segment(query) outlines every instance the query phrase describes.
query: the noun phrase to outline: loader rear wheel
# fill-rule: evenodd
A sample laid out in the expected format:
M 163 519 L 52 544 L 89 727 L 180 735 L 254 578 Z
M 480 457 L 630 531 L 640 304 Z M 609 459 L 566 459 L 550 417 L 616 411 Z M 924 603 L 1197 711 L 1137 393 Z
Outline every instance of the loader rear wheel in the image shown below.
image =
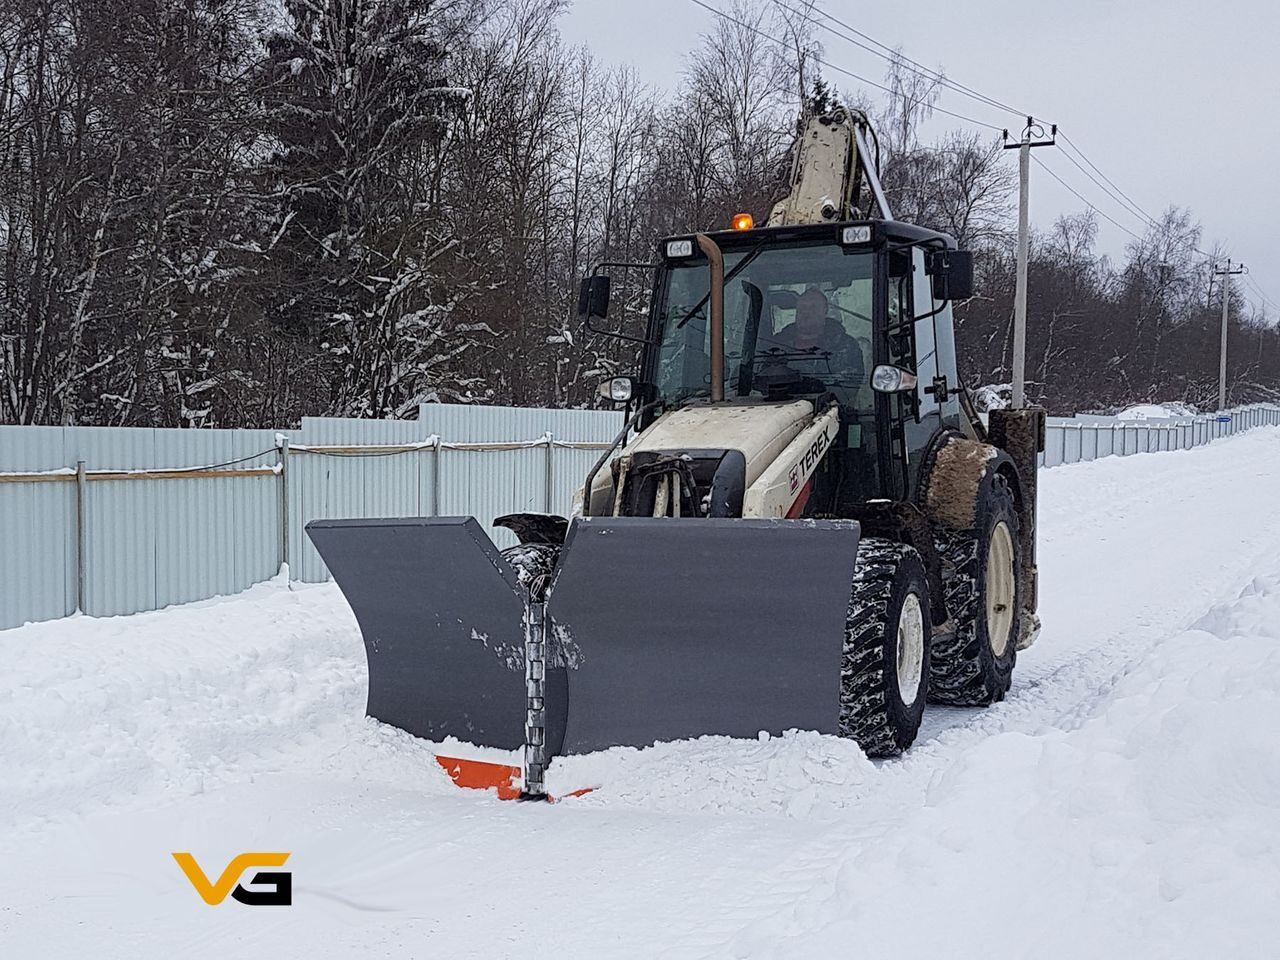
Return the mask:
M 951 577 L 944 577 L 944 593 L 954 633 L 936 639 L 929 691 L 930 701 L 955 706 L 986 705 L 1003 700 L 1010 687 L 1022 612 L 1018 573 L 1020 563 L 1017 506 L 1006 479 L 996 473 L 984 477 L 975 514 L 974 530 L 942 533 L 937 543 L 945 565 L 952 567 Z
M 561 549 L 559 544 L 533 543 L 523 543 L 501 550 L 501 555 L 514 569 L 521 584 L 529 590 L 531 600 L 535 602 L 544 602 Z
M 913 743 L 921 722 L 929 682 L 931 620 L 926 571 L 918 553 L 910 546 L 875 538 L 864 538 L 859 545 L 847 619 L 842 664 L 840 734 L 855 740 L 869 756 L 882 757 L 898 755 Z

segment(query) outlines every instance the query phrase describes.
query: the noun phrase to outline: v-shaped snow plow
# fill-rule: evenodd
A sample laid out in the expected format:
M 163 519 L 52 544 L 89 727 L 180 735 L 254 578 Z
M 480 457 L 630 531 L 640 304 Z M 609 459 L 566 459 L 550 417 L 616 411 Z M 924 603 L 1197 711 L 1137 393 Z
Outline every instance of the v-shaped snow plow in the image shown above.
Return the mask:
M 857 523 L 831 520 L 669 519 L 623 517 L 578 519 L 571 525 L 546 602 L 536 602 L 473 518 L 314 521 L 306 528 L 359 620 L 370 668 L 368 715 L 434 741 L 449 736 L 490 748 L 524 748 L 524 792 L 541 794 L 544 767 L 557 755 L 715 734 L 746 737 L 798 728 L 837 733 L 841 707 L 841 662 L 858 538 Z

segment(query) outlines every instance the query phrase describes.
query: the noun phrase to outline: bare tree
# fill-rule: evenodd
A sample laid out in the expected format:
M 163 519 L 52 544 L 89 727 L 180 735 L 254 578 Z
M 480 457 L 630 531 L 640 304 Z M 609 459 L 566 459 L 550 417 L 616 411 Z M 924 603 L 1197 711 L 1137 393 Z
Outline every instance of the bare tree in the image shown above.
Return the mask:
M 686 76 L 687 95 L 706 108 L 702 121 L 714 131 L 716 156 L 713 177 L 724 212 L 731 207 L 763 213 L 773 198 L 791 138 L 798 105 L 792 95 L 796 88 L 795 71 L 783 51 L 767 39 L 771 15 L 767 4 L 735 0 L 729 11 L 732 19 L 718 18 L 712 30 L 690 56 Z

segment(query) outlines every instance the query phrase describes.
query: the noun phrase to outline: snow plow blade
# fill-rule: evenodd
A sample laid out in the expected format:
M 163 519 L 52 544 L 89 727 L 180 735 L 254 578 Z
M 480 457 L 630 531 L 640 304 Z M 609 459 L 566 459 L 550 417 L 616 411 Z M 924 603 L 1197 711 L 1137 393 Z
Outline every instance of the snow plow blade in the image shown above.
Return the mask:
M 508 751 L 524 747 L 526 762 L 543 764 L 558 755 L 712 735 L 749 737 L 796 728 L 835 734 L 839 729 L 841 657 L 860 528 L 849 520 L 588 518 L 571 524 L 545 605 L 534 603 L 496 547 L 471 517 L 313 521 L 306 529 L 359 620 L 369 665 L 368 715 L 435 742 L 447 737 Z M 439 757 L 456 784 L 517 795 L 518 767 Z M 546 650 L 545 662 L 527 662 L 526 649 Z
M 859 539 L 859 525 L 847 520 L 665 519 L 625 518 L 579 518 L 571 526 L 547 603 L 549 649 L 567 667 L 568 719 L 561 753 L 581 753 L 622 745 L 637 746 L 714 734 L 748 738 L 795 728 L 838 733 L 841 661 L 849 597 Z
M 369 669 L 368 715 L 435 742 L 449 736 L 488 747 L 517 750 L 524 745 L 526 716 L 525 639 L 526 591 L 474 518 L 441 518 L 313 520 L 306 530 L 354 612 L 363 634 Z M 562 672 L 547 677 L 549 689 L 564 681 Z

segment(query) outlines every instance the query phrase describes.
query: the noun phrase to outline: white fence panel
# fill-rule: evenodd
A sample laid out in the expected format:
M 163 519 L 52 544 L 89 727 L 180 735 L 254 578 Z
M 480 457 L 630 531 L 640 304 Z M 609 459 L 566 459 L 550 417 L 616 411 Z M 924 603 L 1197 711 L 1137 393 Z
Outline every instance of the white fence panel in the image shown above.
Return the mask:
M 0 542 L 6 547 L 0 551 L 0 627 L 64 616 L 76 610 L 76 487 L 70 476 L 39 482 L 0 482 Z M 65 470 L 68 466 L 63 428 L 0 426 L 0 475 Z

